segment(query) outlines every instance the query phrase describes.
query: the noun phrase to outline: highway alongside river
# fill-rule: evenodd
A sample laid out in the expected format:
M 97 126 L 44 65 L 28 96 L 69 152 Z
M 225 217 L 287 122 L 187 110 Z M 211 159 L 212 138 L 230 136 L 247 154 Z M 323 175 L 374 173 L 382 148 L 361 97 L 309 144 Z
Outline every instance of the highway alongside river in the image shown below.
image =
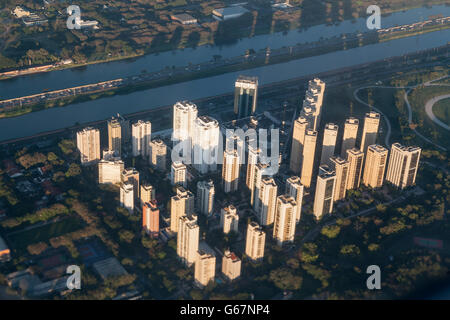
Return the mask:
M 139 58 L 92 65 L 84 67 L 54 71 L 46 73 L 36 74 L 0 81 L 0 100 L 40 93 L 46 90 L 57 90 L 121 78 L 139 74 L 144 70 L 149 73 L 160 70 L 165 67 L 179 67 L 188 65 L 189 63 L 196 64 L 211 60 L 214 55 L 220 55 L 223 59 L 242 55 L 248 49 L 260 50 L 266 48 L 276 49 L 286 46 L 291 46 L 301 43 L 306 43 L 350 33 L 367 32 L 366 18 L 359 18 L 352 21 L 348 20 L 334 25 L 320 25 L 301 30 L 296 30 L 256 36 L 251 38 L 244 38 L 231 45 L 217 46 L 204 46 L 148 55 Z M 386 28 L 427 20 L 429 16 L 441 14 L 445 16 L 450 16 L 450 6 L 441 5 L 429 8 L 423 7 L 395 13 L 388 16 L 382 16 L 381 27 Z

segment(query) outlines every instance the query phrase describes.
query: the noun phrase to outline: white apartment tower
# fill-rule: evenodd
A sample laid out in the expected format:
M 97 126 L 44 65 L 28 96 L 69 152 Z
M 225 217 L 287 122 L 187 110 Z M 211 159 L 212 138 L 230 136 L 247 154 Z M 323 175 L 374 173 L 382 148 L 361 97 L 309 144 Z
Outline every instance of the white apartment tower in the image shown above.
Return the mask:
M 285 243 L 294 241 L 296 222 L 297 209 L 297 204 L 295 200 L 292 196 L 288 195 L 281 195 L 277 198 L 275 219 L 274 220 L 273 237 L 281 247 Z
M 317 132 L 312 130 L 306 130 L 305 137 L 302 158 L 302 162 L 301 181 L 304 186 L 308 188 L 311 186 L 312 177 L 313 173 L 314 165 L 315 153 L 317 138 Z
M 303 149 L 305 135 L 308 125 L 307 119 L 303 117 L 299 117 L 299 118 L 295 120 L 294 125 L 292 140 L 290 160 L 290 170 L 296 174 L 300 174 L 302 166 L 301 159 L 302 161 Z
M 155 200 L 155 190 L 153 186 L 151 184 L 147 183 L 142 183 L 140 187 L 140 199 L 141 205 L 142 207 L 145 203 L 149 203 Z
M 341 158 L 345 159 L 347 156 L 347 150 L 354 148 L 356 144 L 357 135 L 358 131 L 359 124 L 359 120 L 355 118 L 352 117 L 345 120 L 344 131 L 342 140 L 341 151 Z
M 191 152 L 192 148 L 192 139 L 194 132 L 194 122 L 197 117 L 198 111 L 197 107 L 194 103 L 187 101 L 182 101 L 175 104 L 173 108 L 173 134 L 172 136 L 173 146 L 181 142 L 185 144 L 185 147 L 189 154 L 182 155 L 189 158 L 189 163 L 191 163 L 192 159 L 190 152 Z
M 131 183 L 123 183 L 120 188 L 120 206 L 126 209 L 131 213 L 133 212 L 134 208 L 134 199 L 133 184 Z
M 194 122 L 193 149 L 193 167 L 202 174 L 205 174 L 211 171 L 216 171 L 219 151 L 219 139 L 220 131 L 218 121 L 208 116 L 199 116 Z
M 208 180 L 206 181 L 199 181 L 197 184 L 197 208 L 199 212 L 207 216 L 211 216 L 213 214 L 214 204 L 214 199 L 215 191 L 214 184 L 212 180 Z
M 391 148 L 391 151 L 386 178 L 387 181 L 400 188 L 408 187 L 414 185 L 419 164 L 420 157 L 421 153 L 421 148 L 417 147 L 409 147 L 403 146 L 399 143 L 394 143 Z
M 376 142 L 378 131 L 380 120 L 380 114 L 376 112 L 371 111 L 365 115 L 363 131 L 361 144 L 360 149 L 362 151 L 366 154 L 368 146 L 373 145 L 376 143 Z
M 237 191 L 238 187 L 239 179 L 239 168 L 240 170 L 239 156 L 237 150 L 224 150 L 224 157 L 222 169 L 222 176 L 224 191 L 226 193 Z
M 209 282 L 213 282 L 215 277 L 216 262 L 216 258 L 213 252 L 205 251 L 200 249 L 197 253 L 197 257 L 195 263 L 195 270 L 194 272 L 195 282 L 199 287 L 203 287 L 207 286 Z
M 124 169 L 124 162 L 118 157 L 105 157 L 105 152 L 103 159 L 98 163 L 98 167 L 99 183 L 102 184 L 119 184 L 121 181 L 121 175 Z
M 345 160 L 338 156 L 333 156 L 331 159 L 331 163 L 332 163 L 330 167 L 335 171 L 336 177 L 335 189 L 334 198 L 334 202 L 345 198 L 347 189 L 347 184 L 349 172 L 349 161 Z
M 296 210 L 296 220 L 297 224 L 300 221 L 301 217 L 302 206 L 303 200 L 304 191 L 304 187 L 301 183 L 300 179 L 298 176 L 294 176 L 287 179 L 286 184 L 285 194 L 292 196 L 296 202 L 297 205 Z
M 313 213 L 317 221 L 325 214 L 329 214 L 333 211 L 333 207 L 335 188 L 336 176 L 334 171 L 330 169 L 327 165 L 324 165 L 319 167 L 319 174 L 317 180 L 315 196 L 314 201 L 314 206 Z
M 180 161 L 174 161 L 171 166 L 171 184 L 174 185 L 180 185 L 184 187 L 186 187 L 187 182 L 186 177 L 186 171 L 187 169 L 185 164 L 184 164 Z
M 347 160 L 349 163 L 349 169 L 347 183 L 347 190 L 359 188 L 362 175 L 362 171 L 364 158 L 364 154 L 361 150 L 356 148 L 352 148 L 347 150 Z
M 122 131 L 120 121 L 114 117 L 109 120 L 108 121 L 107 125 L 108 129 L 108 149 L 115 152 L 118 156 L 122 156 L 121 155 Z
M 377 144 L 368 146 L 367 151 L 367 155 L 364 168 L 363 183 L 364 185 L 369 186 L 373 188 L 377 188 L 382 187 L 384 179 L 384 175 L 387 162 L 388 154 L 388 150 L 382 146 Z
M 241 261 L 234 253 L 229 251 L 230 250 L 226 250 L 222 259 L 222 273 L 231 281 L 239 277 L 241 273 Z
M 177 253 L 180 259 L 186 266 L 190 266 L 196 262 L 197 255 L 199 244 L 199 227 L 197 223 L 197 215 L 183 215 L 178 220 L 177 247 Z
M 195 209 L 194 195 L 191 192 L 180 186 L 177 189 L 177 194 L 171 198 L 171 207 L 170 230 L 173 232 L 178 232 L 178 222 L 180 217 L 193 214 Z
M 255 168 L 258 162 L 258 158 L 260 153 L 260 149 L 256 149 L 249 145 L 248 148 L 248 159 L 246 177 L 246 184 L 248 189 L 252 192 L 253 192 L 255 179 Z M 251 199 L 251 203 L 253 203 L 253 199 Z
M 81 131 L 77 132 L 77 148 L 80 153 L 81 165 L 87 165 L 95 163 L 100 159 L 100 133 L 99 129 L 95 129 L 91 127 L 87 127 Z
M 245 253 L 251 260 L 255 261 L 259 261 L 263 259 L 264 255 L 265 240 L 266 234 L 259 225 L 255 222 L 250 222 L 248 225 L 246 237 L 246 244 Z
M 148 157 L 150 154 L 151 129 L 151 121 L 144 121 L 140 120 L 132 124 L 132 151 L 133 157 L 141 156 L 144 157 Z
M 259 163 L 254 167 L 253 184 L 253 189 L 251 189 L 251 204 L 252 204 L 255 211 L 259 211 L 259 203 L 258 199 L 260 191 L 261 183 L 261 181 L 265 172 L 269 165 L 267 164 Z
M 258 210 L 257 212 L 259 223 L 264 226 L 272 224 L 274 220 L 275 212 L 276 208 L 277 186 L 273 178 L 265 177 L 261 180 L 261 184 L 259 192 L 258 203 Z
M 322 165 L 324 164 L 331 165 L 331 163 L 330 158 L 334 155 L 338 131 L 338 126 L 332 123 L 329 123 L 325 125 L 323 140 L 321 157 L 320 164 Z
M 220 224 L 224 234 L 228 234 L 231 231 L 238 232 L 238 227 L 239 217 L 236 208 L 232 205 L 230 205 L 226 207 L 221 209 Z
M 160 139 L 153 139 L 150 143 L 150 164 L 156 169 L 160 171 L 165 171 L 166 169 L 166 163 L 167 147 L 165 143 Z

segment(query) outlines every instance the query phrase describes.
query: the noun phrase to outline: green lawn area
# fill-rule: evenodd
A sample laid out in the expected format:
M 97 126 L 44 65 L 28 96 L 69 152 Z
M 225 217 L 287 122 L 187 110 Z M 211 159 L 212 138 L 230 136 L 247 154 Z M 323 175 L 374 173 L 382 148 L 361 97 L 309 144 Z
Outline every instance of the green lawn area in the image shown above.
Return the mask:
M 73 216 L 74 217 L 69 217 L 47 225 L 22 232 L 16 233 L 10 236 L 9 240 L 12 245 L 14 249 L 20 252 L 25 252 L 28 245 L 43 241 L 47 241 L 51 238 L 75 231 L 83 227 L 82 221 L 77 217 Z
M 450 125 L 450 99 L 446 99 L 438 102 L 433 106 L 433 112 L 438 119 L 439 119 L 448 125 Z
M 432 138 L 436 142 L 446 147 L 450 146 L 448 143 L 450 136 L 448 131 L 433 123 L 426 114 L 424 107 L 427 101 L 432 98 L 437 96 L 446 94 L 450 93 L 450 87 L 434 87 L 420 87 L 412 91 L 409 96 L 409 100 L 413 111 L 413 122 L 418 124 L 417 130 L 426 136 Z M 436 106 L 432 109 L 436 111 Z

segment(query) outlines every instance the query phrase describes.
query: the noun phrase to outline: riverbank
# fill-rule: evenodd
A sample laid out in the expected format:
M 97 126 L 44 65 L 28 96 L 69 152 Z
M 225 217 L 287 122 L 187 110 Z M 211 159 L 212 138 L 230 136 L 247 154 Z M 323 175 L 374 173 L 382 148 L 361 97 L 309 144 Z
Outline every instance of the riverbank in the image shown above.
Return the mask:
M 136 48 L 134 54 L 106 57 L 95 60 L 56 66 L 45 70 L 38 71 L 35 73 L 48 73 L 70 69 L 81 69 L 89 66 L 124 61 L 130 61 L 152 55 L 162 53 L 177 51 L 181 51 L 191 48 L 197 48 L 205 46 L 226 46 L 237 43 L 242 40 L 249 41 L 247 40 L 265 35 L 287 34 L 297 30 L 300 34 L 323 25 L 324 29 L 331 28 L 336 29 L 342 25 L 349 24 L 358 25 L 359 32 L 367 31 L 365 24 L 365 12 L 355 12 L 351 19 L 346 19 L 336 16 L 327 17 L 332 21 L 315 20 L 311 23 L 302 26 L 303 22 L 297 19 L 291 20 L 287 19 L 287 23 L 274 23 L 269 27 L 257 24 L 250 32 L 249 28 L 240 30 L 239 33 L 233 35 L 233 39 L 225 43 L 217 42 L 217 39 L 212 35 L 204 39 L 200 39 L 198 43 L 184 42 L 174 44 L 170 42 L 166 43 L 160 43 L 157 47 L 140 48 Z M 404 24 L 411 21 L 405 21 L 404 16 L 413 11 L 425 13 L 419 19 L 425 19 L 430 16 L 434 15 L 443 10 L 446 12 L 445 2 L 437 0 L 435 1 L 429 1 L 426 5 L 422 5 L 415 3 L 402 4 L 402 8 L 383 8 L 382 13 L 382 24 L 383 28 L 400 24 Z M 0 78 L 0 80 L 4 80 L 11 79 L 11 77 Z M 251 45 L 245 49 L 252 49 Z M 25 75 L 31 75 L 34 73 L 28 73 Z M 274 15 L 278 12 L 274 10 Z M 416 20 L 420 17 L 416 15 Z M 329 33 L 326 29 L 324 33 Z M 398 19 L 398 23 L 394 22 Z M 444 13 L 444 16 L 449 14 Z
M 432 49 L 427 52 L 415 53 L 389 59 L 389 67 L 386 67 L 387 60 L 376 61 L 369 64 L 365 64 L 348 67 L 335 70 L 311 74 L 287 80 L 272 83 L 260 86 L 260 94 L 264 94 L 264 92 L 276 88 L 289 88 L 300 83 L 308 81 L 312 77 L 319 77 L 324 80 L 331 86 L 333 82 L 340 81 L 340 84 L 359 82 L 363 82 L 375 77 L 378 79 L 382 77 L 388 77 L 392 74 L 396 74 L 401 71 L 404 72 L 428 65 L 433 65 L 428 62 L 421 62 L 416 60 L 420 54 L 428 54 L 430 58 L 436 55 L 441 55 L 438 49 Z M 63 135 L 71 135 L 87 126 L 97 126 L 104 125 L 108 117 L 106 116 L 100 120 L 92 121 L 93 120 L 81 121 L 63 128 L 54 130 L 43 130 L 39 133 L 21 137 L 7 139 L 0 141 L 0 145 L 6 146 L 12 144 L 22 143 L 26 144 L 40 142 Z M 140 119 L 156 119 L 162 114 L 166 114 L 171 112 L 172 105 L 163 105 L 161 106 L 148 108 L 144 110 L 135 112 L 122 112 L 122 114 L 132 121 Z M 229 92 L 203 98 L 192 99 L 202 110 L 208 107 L 218 101 L 232 97 L 231 88 Z M 157 126 L 157 120 L 155 123 L 155 130 L 162 130 Z M 439 64 L 441 62 L 435 62 L 434 65 Z M 371 70 L 371 72 L 366 71 Z

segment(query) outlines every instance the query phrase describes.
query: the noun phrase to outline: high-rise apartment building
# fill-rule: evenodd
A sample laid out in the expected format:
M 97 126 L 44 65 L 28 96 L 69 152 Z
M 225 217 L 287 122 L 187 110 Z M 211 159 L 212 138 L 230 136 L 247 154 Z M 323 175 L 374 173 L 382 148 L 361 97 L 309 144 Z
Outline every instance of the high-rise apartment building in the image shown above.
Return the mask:
M 237 257 L 235 253 L 231 252 L 228 250 L 226 250 L 222 259 L 222 273 L 231 281 L 240 277 L 241 271 L 241 260 Z
M 346 159 L 347 155 L 347 150 L 354 148 L 356 144 L 357 135 L 358 131 L 359 124 L 359 120 L 355 118 L 351 117 L 345 120 L 344 131 L 342 140 L 341 151 L 341 158 Z
M 386 180 L 398 187 L 404 189 L 402 188 L 408 187 L 414 185 L 419 164 L 420 157 L 421 153 L 421 148 L 417 147 L 411 147 L 403 146 L 399 143 L 394 143 L 391 147 L 391 152 L 389 160 L 388 168 L 386 176 Z
M 260 204 L 259 197 L 260 192 L 261 188 L 261 182 L 264 176 L 265 170 L 270 166 L 267 164 L 259 163 L 255 166 L 254 171 L 254 177 L 253 188 L 251 191 L 251 203 L 253 206 L 254 210 L 258 212 Z
M 331 165 L 331 162 L 330 158 L 334 155 L 338 131 L 338 126 L 332 123 L 329 123 L 325 125 L 323 140 L 321 157 L 320 164 L 322 165 L 324 164 Z
M 286 182 L 286 185 L 285 194 L 292 196 L 296 202 L 297 205 L 296 210 L 296 220 L 297 224 L 300 221 L 301 217 L 302 206 L 303 200 L 304 191 L 304 187 L 301 183 L 300 178 L 297 176 L 293 176 L 289 178 L 288 178 Z
M 275 218 L 274 220 L 273 237 L 281 247 L 285 243 L 294 241 L 296 221 L 297 209 L 297 204 L 292 196 L 288 195 L 281 195 L 277 197 Z
M 251 260 L 255 261 L 259 261 L 263 259 L 264 255 L 264 251 L 266 234 L 259 225 L 255 222 L 250 222 L 248 225 L 246 237 L 246 242 L 245 253 Z
M 194 123 L 196 119 L 198 114 L 198 110 L 197 106 L 193 103 L 188 101 L 183 101 L 175 103 L 173 110 L 173 134 L 172 139 L 174 148 L 179 143 L 184 143 L 184 154 L 180 156 L 185 156 L 190 162 L 186 164 L 190 164 L 192 160 L 192 143 L 194 132 Z
M 187 183 L 186 174 L 187 169 L 185 164 L 184 164 L 180 161 L 174 161 L 171 166 L 171 184 L 174 185 L 180 185 L 184 187 L 186 187 Z
M 142 206 L 146 203 L 151 203 L 154 199 L 155 201 L 155 190 L 153 186 L 150 184 L 145 182 L 141 184 L 140 189 L 140 196 L 141 206 Z
M 209 217 L 213 214 L 214 204 L 214 199 L 215 191 L 214 184 L 212 180 L 205 181 L 199 181 L 197 184 L 197 208 L 199 212 Z
M 388 150 L 382 146 L 377 144 L 368 146 L 367 150 L 367 154 L 364 168 L 363 183 L 364 185 L 369 186 L 373 188 L 377 188 L 382 187 L 384 179 L 384 175 L 387 162 L 388 154 Z
M 153 201 L 145 203 L 142 207 L 143 215 L 143 227 L 146 233 L 152 237 L 156 239 L 159 235 L 159 209 L 157 208 L 157 204 L 155 200 L 153 200 Z
M 139 190 L 140 192 L 139 185 L 139 172 L 134 168 L 127 168 L 122 171 L 122 182 L 125 183 L 132 183 L 133 185 L 134 196 L 136 200 L 139 199 Z
M 376 143 L 376 142 L 378 131 L 380 120 L 380 114 L 376 112 L 371 111 L 365 115 L 363 131 L 361 144 L 360 149 L 362 151 L 366 154 L 368 146 L 373 145 Z M 366 158 L 367 160 L 367 155 Z
M 118 113 L 116 118 L 120 125 L 121 129 L 121 140 L 122 144 L 127 143 L 130 141 L 131 137 L 130 122 L 129 120 L 124 118 L 122 115 L 119 114 Z
M 255 179 L 255 168 L 258 163 L 258 158 L 260 153 L 260 149 L 256 148 L 253 147 L 249 145 L 248 148 L 248 159 L 247 166 L 246 179 L 246 183 L 247 187 L 252 194 L 253 194 Z M 251 202 L 253 205 L 253 198 L 251 198 Z
M 315 196 L 314 201 L 314 206 L 313 213 L 317 221 L 325 214 L 329 214 L 333 211 L 333 207 L 335 188 L 336 176 L 335 172 L 326 165 L 319 166 L 319 174 L 317 179 Z
M 334 202 L 345 198 L 347 189 L 347 185 L 349 173 L 349 169 L 350 165 L 348 161 L 343 159 L 338 156 L 333 156 L 331 159 L 331 168 L 334 172 L 335 170 L 336 178 L 334 198 Z
M 217 170 L 217 166 L 219 150 L 219 139 L 220 131 L 218 121 L 208 116 L 200 116 L 195 120 L 194 125 L 193 148 L 193 167 L 202 174 Z
M 347 190 L 359 188 L 362 175 L 362 170 L 364 158 L 364 154 L 361 150 L 356 148 L 352 148 L 347 150 L 347 160 L 349 163 L 349 169 L 347 183 Z
M 91 127 L 87 127 L 81 131 L 77 132 L 77 147 L 80 154 L 81 165 L 87 165 L 95 163 L 100 159 L 100 133 L 99 129 L 95 129 Z
M 303 149 L 306 131 L 308 126 L 308 122 L 306 118 L 300 117 L 294 121 L 294 126 L 292 140 L 290 160 L 290 170 L 297 174 L 301 174 L 302 165 Z
M 121 176 L 124 169 L 124 162 L 118 157 L 105 157 L 105 152 L 103 158 L 98 164 L 98 168 L 99 182 L 101 184 L 119 184 L 121 181 Z
M 240 170 L 239 156 L 237 150 L 224 150 L 224 157 L 222 169 L 222 176 L 224 191 L 226 193 L 237 191 L 238 187 L 239 179 L 239 168 Z
M 133 157 L 141 156 L 144 157 L 148 157 L 150 154 L 151 129 L 151 121 L 144 121 L 140 120 L 132 124 L 132 153 Z
M 131 183 L 126 182 L 121 185 L 120 190 L 120 206 L 126 209 L 131 213 L 133 212 L 134 208 L 134 191 L 133 184 Z
M 220 224 L 224 234 L 228 234 L 231 231 L 238 232 L 238 227 L 239 217 L 236 209 L 232 204 L 228 206 L 221 209 Z
M 199 246 L 199 228 L 196 215 L 183 215 L 178 220 L 177 247 L 177 254 L 182 262 L 187 266 L 191 266 L 192 264 L 196 262 L 197 254 Z
M 156 138 L 158 139 L 153 139 L 150 143 L 150 164 L 156 169 L 160 171 L 165 171 L 166 169 L 166 163 L 167 147 L 165 143 L 160 139 Z
M 170 230 L 173 232 L 178 232 L 178 222 L 180 217 L 193 214 L 195 210 L 195 202 L 193 193 L 180 186 L 177 189 L 177 194 L 171 198 L 171 209 Z
M 312 130 L 306 130 L 305 137 L 302 158 L 301 183 L 306 187 L 309 188 L 311 185 L 312 178 L 314 166 L 315 153 L 317 138 L 317 132 Z
M 273 223 L 275 214 L 276 206 L 277 186 L 273 178 L 268 177 L 264 177 L 261 181 L 261 183 L 258 198 L 258 209 L 257 214 L 260 225 L 269 225 Z
M 122 131 L 120 122 L 115 118 L 114 117 L 109 120 L 108 121 L 107 125 L 108 129 L 108 149 L 115 152 L 119 156 L 121 156 L 121 152 L 122 150 L 121 146 L 122 142 Z
M 208 285 L 209 283 L 214 281 L 215 276 L 216 262 L 216 258 L 212 250 L 207 251 L 200 249 L 197 253 L 197 257 L 196 257 L 194 274 L 195 282 L 198 286 L 202 288 Z
M 235 93 L 234 108 L 234 112 L 237 118 L 238 119 L 247 117 L 255 113 L 257 105 L 258 79 L 255 77 L 239 76 L 235 84 Z
M 305 98 L 303 102 L 303 106 L 301 111 L 300 116 L 304 117 L 308 122 L 308 128 L 314 131 L 318 131 L 319 126 L 321 117 L 324 94 L 325 88 L 325 83 L 316 77 L 315 79 L 309 81 L 308 89 L 305 94 Z

